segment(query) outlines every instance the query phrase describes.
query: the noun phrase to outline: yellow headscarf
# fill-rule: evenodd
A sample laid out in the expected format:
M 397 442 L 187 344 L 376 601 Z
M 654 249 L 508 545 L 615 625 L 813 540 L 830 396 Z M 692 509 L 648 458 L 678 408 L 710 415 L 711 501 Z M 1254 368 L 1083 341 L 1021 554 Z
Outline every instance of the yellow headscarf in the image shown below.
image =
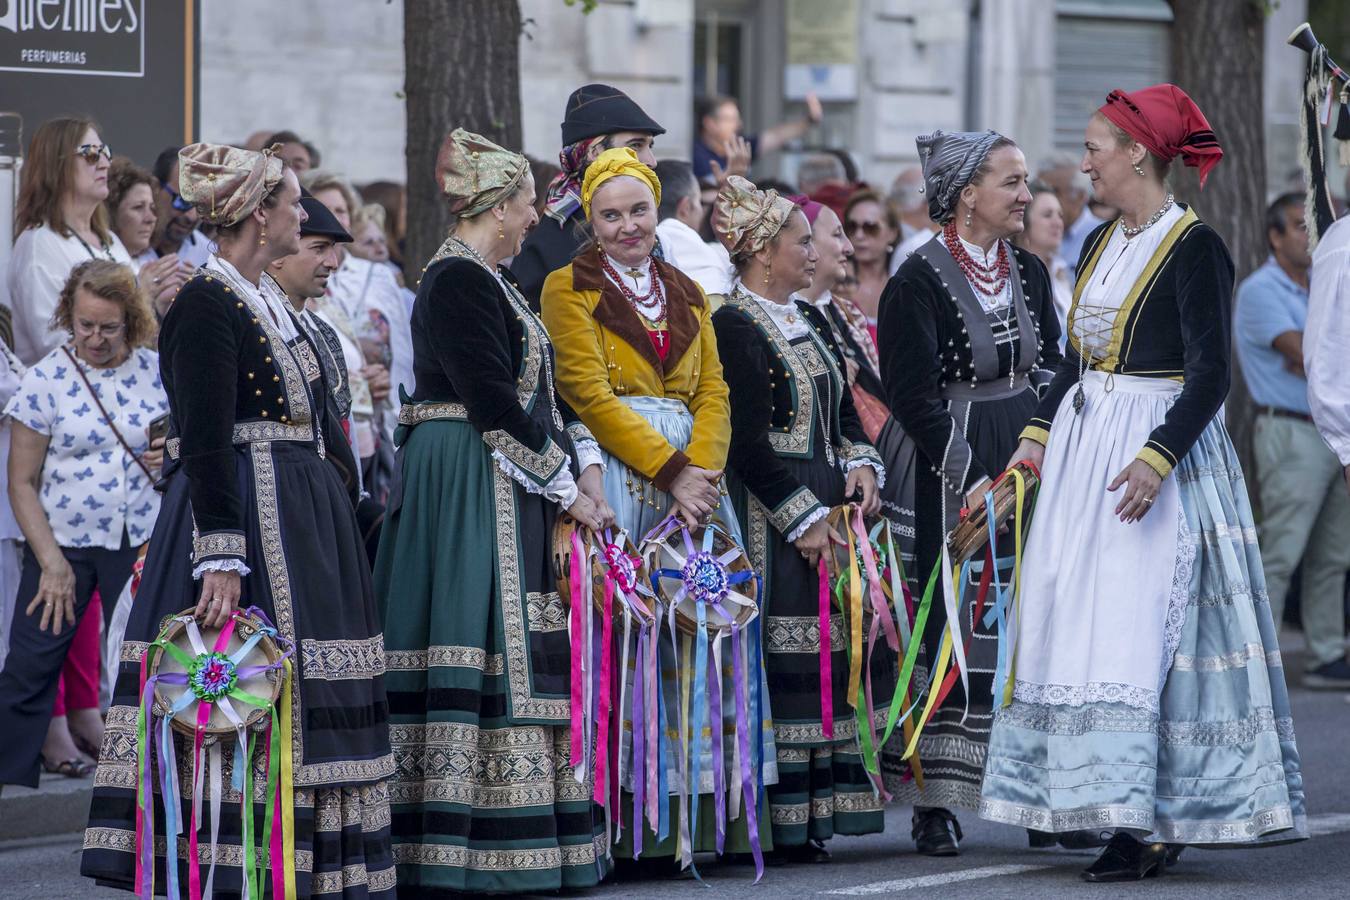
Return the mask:
M 661 198 L 661 187 L 657 175 L 651 168 L 639 161 L 635 151 L 628 147 L 607 149 L 590 163 L 586 170 L 582 186 L 581 200 L 584 213 L 589 220 L 591 202 L 595 191 L 603 183 L 613 177 L 626 176 L 634 177 L 647 184 L 654 196 L 655 203 L 659 206 Z

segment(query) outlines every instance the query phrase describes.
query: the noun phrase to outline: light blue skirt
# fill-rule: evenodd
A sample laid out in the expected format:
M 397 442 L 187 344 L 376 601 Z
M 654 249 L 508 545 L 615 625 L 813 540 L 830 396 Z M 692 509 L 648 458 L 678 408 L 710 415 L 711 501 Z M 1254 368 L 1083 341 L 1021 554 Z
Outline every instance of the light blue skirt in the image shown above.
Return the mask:
M 1177 575 L 1177 615 L 1168 616 L 1168 625 L 1127 651 L 1161 656 L 1163 672 L 1155 703 L 1090 691 L 1081 695 L 1017 682 L 1013 702 L 995 714 L 981 794 L 980 816 L 993 821 L 1051 832 L 1082 829 L 1119 831 L 1176 844 L 1234 846 L 1297 840 L 1307 837 L 1302 779 L 1286 685 L 1246 488 L 1238 458 L 1218 416 L 1171 475 L 1179 495 L 1180 526 L 1175 560 L 1137 552 L 1138 581 L 1109 591 L 1042 574 L 1038 593 L 1018 598 L 1022 615 L 1054 620 L 1057 602 L 1090 633 L 1091 607 L 1136 602 L 1142 611 L 1156 599 L 1131 592 L 1148 582 L 1147 573 L 1160 567 Z M 1046 454 L 1045 481 L 1059 476 L 1079 483 L 1055 487 L 1034 515 L 1073 522 L 1096 505 L 1117 501 L 1092 479 L 1074 479 L 1073 463 L 1087 464 L 1091 448 L 1063 446 L 1094 417 L 1091 405 L 1077 424 L 1066 395 Z M 1098 634 L 1060 635 L 1036 647 L 1019 640 L 1017 656 L 1074 654 Z M 1063 548 L 1036 544 L 1035 522 L 1026 564 L 1055 572 Z M 1122 553 L 1120 546 L 1098 543 L 1096 554 Z M 1157 549 L 1170 556 L 1166 541 Z M 1045 659 L 1029 668 L 1045 669 Z
M 606 463 L 604 483 L 606 499 L 615 511 L 616 527 L 626 531 L 639 550 L 647 533 L 665 519 L 673 503 L 670 494 L 655 489 L 649 481 L 630 469 L 618 458 L 602 447 Z M 693 418 L 685 404 L 677 399 L 646 396 L 625 396 L 618 399 L 640 415 L 675 448 L 684 451 L 691 439 Z M 768 689 L 761 665 L 762 754 L 764 784 L 777 783 L 776 754 Z M 633 666 L 634 653 L 630 651 L 624 695 L 629 708 L 625 709 L 620 750 L 623 758 L 621 785 L 627 790 L 632 789 L 632 723 L 631 706 L 635 673 Z M 732 690 L 732 662 L 729 648 L 725 654 L 723 678 L 724 764 L 729 767 L 734 759 L 735 699 Z M 676 665 L 667 625 L 662 624 L 661 662 L 669 711 L 679 709 L 675 677 Z M 696 791 L 706 794 L 713 791 L 711 730 L 706 727 L 701 742 L 700 782 Z M 739 524 L 729 498 L 724 493 L 717 515 L 737 542 L 744 546 Z M 668 782 L 673 793 L 679 783 L 675 757 L 672 753 L 668 758 Z

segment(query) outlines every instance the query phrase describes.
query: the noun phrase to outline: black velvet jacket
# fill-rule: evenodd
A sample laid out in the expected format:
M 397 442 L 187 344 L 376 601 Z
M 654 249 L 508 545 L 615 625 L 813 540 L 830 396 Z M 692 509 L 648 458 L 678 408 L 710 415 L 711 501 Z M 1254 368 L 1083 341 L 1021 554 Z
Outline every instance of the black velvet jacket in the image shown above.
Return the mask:
M 1058 346 L 1060 332 L 1048 272 L 1037 256 L 1013 246 L 1014 307 L 1007 330 L 996 330 L 938 235 L 909 257 L 889 281 L 879 302 L 878 341 L 887 403 L 893 415 L 932 465 L 940 467 L 953 492 L 965 492 L 991 475 L 965 444 L 962 428 L 949 411 L 950 402 L 983 385 L 1006 386 L 1012 373 L 1021 374 L 1038 393 L 1046 389 L 1062 356 Z
M 542 489 L 572 460 L 561 429 L 580 438 L 589 436 L 571 411 L 552 394 L 552 349 L 542 325 L 529 310 L 505 293 L 495 278 L 478 262 L 455 255 L 435 261 L 424 273 L 411 317 L 416 390 L 400 418 L 403 425 L 415 425 L 417 404 L 449 404 L 463 407 L 463 413 L 492 449 L 500 451 Z M 549 418 L 531 414 L 538 404 L 557 404 L 556 432 L 543 424 Z M 502 275 L 511 281 L 510 273 L 502 268 Z
M 781 460 L 785 458 L 810 459 L 824 454 L 832 464 L 867 459 L 881 473 L 879 455 L 870 445 L 857 414 L 844 373 L 842 355 L 821 312 L 806 302 L 796 302 L 797 309 L 813 331 L 808 343 L 793 347 L 758 302 L 738 288 L 712 316 L 724 377 L 729 387 L 732 431 L 727 465 L 768 512 L 771 521 L 785 537 L 822 505 Z M 827 386 L 829 407 L 821 411 L 821 386 Z M 829 425 L 822 446 L 821 419 Z
M 1222 406 L 1230 384 L 1231 304 L 1235 273 L 1233 262 L 1220 236 L 1188 209 L 1176 223 L 1116 314 L 1106 358 L 1093 360 L 1089 368 L 1108 373 L 1182 380 L 1184 387 L 1164 419 L 1137 455 L 1165 477 L 1183 459 Z M 1067 353 L 1024 436 L 1045 443 L 1062 399 L 1078 382 L 1082 365 L 1080 345 L 1071 325 Z M 1096 228 L 1085 241 L 1069 322 L 1074 323 L 1079 293 L 1095 270 L 1116 223 L 1112 221 Z
M 169 456 L 185 471 L 197 533 L 194 537 L 194 564 L 217 559 L 245 559 L 244 506 L 236 473 L 236 444 L 268 440 L 283 440 L 310 444 L 332 461 L 354 499 L 356 466 L 340 426 L 317 344 L 304 326 L 298 327 L 300 338 L 288 347 L 267 317 L 257 315 L 221 275 L 201 269 L 180 291 L 163 321 L 159 343 L 161 375 L 170 404 Z

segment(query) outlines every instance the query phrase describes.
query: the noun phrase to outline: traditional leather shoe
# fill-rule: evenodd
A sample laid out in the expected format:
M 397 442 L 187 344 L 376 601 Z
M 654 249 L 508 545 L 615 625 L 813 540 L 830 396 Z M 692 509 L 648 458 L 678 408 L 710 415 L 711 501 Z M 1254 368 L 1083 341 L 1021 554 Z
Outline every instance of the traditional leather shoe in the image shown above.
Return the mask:
M 963 838 L 962 830 L 956 818 L 949 810 L 941 808 L 929 808 L 921 811 L 916 809 L 912 819 L 912 836 L 915 841 L 917 852 L 923 855 L 938 857 L 959 856 L 959 840 Z
M 1107 846 L 1112 837 L 1110 833 L 1097 830 L 1076 830 L 1058 833 L 1058 842 L 1061 847 L 1072 850 L 1101 848 Z
M 1100 856 L 1090 867 L 1082 872 L 1083 879 L 1088 882 L 1099 883 L 1139 880 L 1148 877 L 1159 877 L 1164 873 L 1168 846 L 1161 843 L 1144 844 L 1125 834 L 1116 834 Z
M 1057 833 L 1027 829 L 1028 842 L 1030 847 L 1034 849 L 1044 849 L 1056 846 L 1058 837 Z
M 1182 844 L 1166 844 L 1166 867 L 1170 868 L 1176 865 L 1182 852 L 1186 845 Z

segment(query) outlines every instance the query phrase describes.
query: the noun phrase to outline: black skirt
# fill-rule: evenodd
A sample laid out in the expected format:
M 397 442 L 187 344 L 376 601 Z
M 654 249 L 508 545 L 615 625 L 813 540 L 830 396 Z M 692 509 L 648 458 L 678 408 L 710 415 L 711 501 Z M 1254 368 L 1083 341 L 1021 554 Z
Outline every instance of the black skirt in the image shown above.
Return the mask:
M 900 760 L 905 744 L 897 731 L 881 757 L 887 786 L 897 800 L 927 806 L 977 808 L 993 713 L 992 690 L 997 654 L 996 632 L 975 621 L 977 589 L 982 567 L 982 556 L 972 561 L 971 586 L 960 600 L 961 632 L 966 645 L 969 704 L 959 678 L 924 728 L 916 751 L 925 773 L 924 787 L 921 791 L 912 780 L 901 780 L 909 765 Z M 959 495 L 947 493 L 940 478 L 922 453 L 914 450 L 915 567 L 909 574 L 918 600 L 939 559 L 946 534 L 956 525 L 964 499 Z M 1002 472 L 1018 445 L 1020 433 L 1037 406 L 1036 392 L 1029 388 L 1010 398 L 959 404 L 969 407 L 969 416 L 955 416 L 958 422 L 965 421 L 965 438 L 979 464 L 993 477 Z M 948 624 L 940 589 L 935 591 L 911 688 L 926 686 Z M 999 546 L 999 556 L 1012 554 L 1011 539 L 1008 546 Z
M 300 896 L 393 896 L 394 870 L 390 848 L 387 779 L 392 772 L 385 697 L 383 641 L 360 534 L 350 500 L 336 472 L 311 443 L 277 442 L 236 446 L 236 473 L 245 508 L 246 563 L 251 572 L 242 580 L 241 608 L 258 607 L 295 646 L 296 689 L 292 706 L 297 890 Z M 201 583 L 192 578 L 193 524 L 185 472 L 172 469 L 123 644 L 121 663 L 97 773 L 81 870 L 99 882 L 131 889 L 135 870 L 136 788 L 136 721 L 141 659 L 166 618 L 195 606 Z M 214 888 L 218 895 L 238 894 L 241 882 L 240 797 L 231 786 L 232 750 L 224 756 L 224 789 Z M 180 821 L 186 821 L 191 809 L 191 747 L 180 743 L 177 752 L 183 797 L 179 798 Z M 255 836 L 262 835 L 265 774 L 260 746 L 253 763 Z M 164 819 L 161 799 L 156 796 L 156 885 L 164 885 Z M 182 884 L 186 884 L 186 839 L 180 836 L 176 855 Z

